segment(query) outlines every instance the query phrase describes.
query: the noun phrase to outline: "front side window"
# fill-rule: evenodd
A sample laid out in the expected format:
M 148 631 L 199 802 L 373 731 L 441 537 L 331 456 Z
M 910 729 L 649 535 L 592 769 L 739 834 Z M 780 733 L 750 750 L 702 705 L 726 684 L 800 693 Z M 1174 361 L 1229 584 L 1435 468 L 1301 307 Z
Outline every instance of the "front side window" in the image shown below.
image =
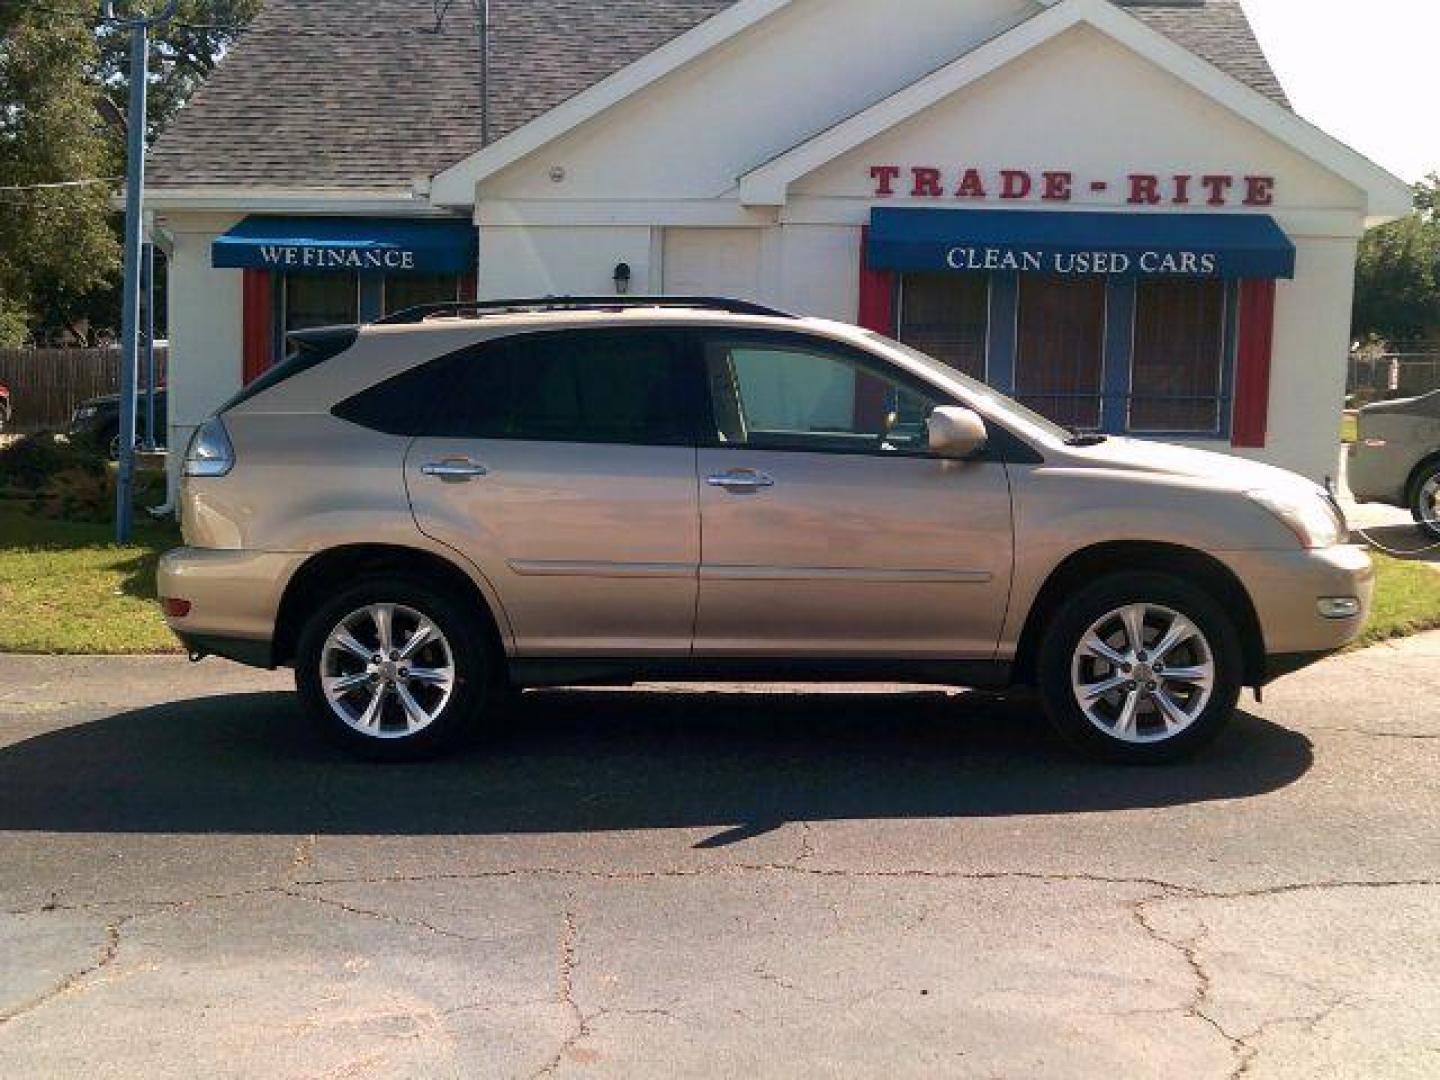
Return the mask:
M 713 438 L 721 444 L 778 450 L 898 453 L 925 453 L 928 448 L 927 418 L 940 402 L 851 355 L 817 344 L 742 339 L 708 341 L 705 346 L 705 366 L 713 412 Z
M 1129 430 L 1141 432 L 1214 433 L 1220 429 L 1222 418 L 1222 390 L 1225 353 L 1225 287 L 1222 281 L 1141 281 L 1136 288 L 1135 326 L 1133 343 Z

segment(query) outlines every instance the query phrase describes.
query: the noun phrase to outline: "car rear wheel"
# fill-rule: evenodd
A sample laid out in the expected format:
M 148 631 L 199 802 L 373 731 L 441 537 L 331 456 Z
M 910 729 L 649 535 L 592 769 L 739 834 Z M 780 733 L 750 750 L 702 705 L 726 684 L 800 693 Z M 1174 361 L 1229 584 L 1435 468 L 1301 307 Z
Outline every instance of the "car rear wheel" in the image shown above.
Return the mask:
M 1192 753 L 1216 738 L 1233 715 L 1243 680 L 1243 656 L 1237 631 L 1225 611 L 1205 593 L 1186 582 L 1161 574 L 1148 573 L 1107 577 L 1076 593 L 1062 605 L 1043 639 L 1039 660 L 1040 683 L 1047 714 L 1064 737 L 1085 752 L 1110 760 L 1139 764 L 1167 762 Z
M 1435 539 L 1440 540 L 1440 460 L 1427 465 L 1416 479 L 1412 487 L 1411 508 L 1412 516 L 1421 529 Z
M 316 610 L 302 630 L 296 653 L 296 681 L 307 715 L 327 737 L 358 756 L 381 761 L 412 760 L 449 750 L 478 728 L 493 703 L 492 685 L 496 668 L 485 627 L 479 617 L 423 580 L 395 577 L 372 580 L 339 593 Z

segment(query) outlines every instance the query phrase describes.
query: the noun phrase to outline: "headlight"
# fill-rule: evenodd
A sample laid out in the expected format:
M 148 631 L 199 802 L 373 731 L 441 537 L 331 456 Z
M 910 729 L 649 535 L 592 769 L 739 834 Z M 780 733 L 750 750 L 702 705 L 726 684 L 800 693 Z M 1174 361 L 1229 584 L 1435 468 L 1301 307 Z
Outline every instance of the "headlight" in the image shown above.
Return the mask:
M 77 421 L 83 421 L 91 418 L 97 414 L 98 410 L 96 407 L 81 407 L 75 411 L 74 418 Z
M 1347 528 L 1342 515 L 1319 489 L 1309 492 L 1302 488 L 1287 489 L 1267 489 L 1248 492 L 1246 496 L 1268 510 L 1294 533 L 1304 548 L 1315 549 L 1330 547 L 1348 540 Z
M 218 417 L 211 417 L 202 424 L 191 439 L 184 463 L 184 475 L 192 477 L 223 477 L 231 471 L 235 462 L 234 451 L 224 425 Z

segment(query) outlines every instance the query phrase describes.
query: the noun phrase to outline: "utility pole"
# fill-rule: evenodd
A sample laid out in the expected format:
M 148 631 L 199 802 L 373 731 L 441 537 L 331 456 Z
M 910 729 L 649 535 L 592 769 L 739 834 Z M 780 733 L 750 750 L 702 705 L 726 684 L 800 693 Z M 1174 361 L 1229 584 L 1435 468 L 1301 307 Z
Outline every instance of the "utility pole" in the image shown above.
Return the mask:
M 137 422 L 137 398 L 143 234 L 144 230 L 143 201 L 146 147 L 149 33 L 152 27 L 170 21 L 178 7 L 178 0 L 169 0 L 158 15 L 116 16 L 114 0 L 101 0 L 101 19 L 131 33 L 130 89 L 128 135 L 120 404 L 119 463 L 117 482 L 116 543 L 128 543 L 133 529 L 133 500 Z

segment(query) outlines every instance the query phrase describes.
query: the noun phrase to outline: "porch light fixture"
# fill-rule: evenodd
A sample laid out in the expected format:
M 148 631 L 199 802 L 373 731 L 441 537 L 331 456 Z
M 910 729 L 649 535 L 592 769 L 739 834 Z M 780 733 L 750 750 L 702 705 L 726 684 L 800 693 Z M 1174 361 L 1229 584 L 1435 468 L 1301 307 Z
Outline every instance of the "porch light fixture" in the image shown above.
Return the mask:
M 629 293 L 632 281 L 632 270 L 629 264 L 621 261 L 615 268 L 613 276 L 616 294 L 625 295 Z

